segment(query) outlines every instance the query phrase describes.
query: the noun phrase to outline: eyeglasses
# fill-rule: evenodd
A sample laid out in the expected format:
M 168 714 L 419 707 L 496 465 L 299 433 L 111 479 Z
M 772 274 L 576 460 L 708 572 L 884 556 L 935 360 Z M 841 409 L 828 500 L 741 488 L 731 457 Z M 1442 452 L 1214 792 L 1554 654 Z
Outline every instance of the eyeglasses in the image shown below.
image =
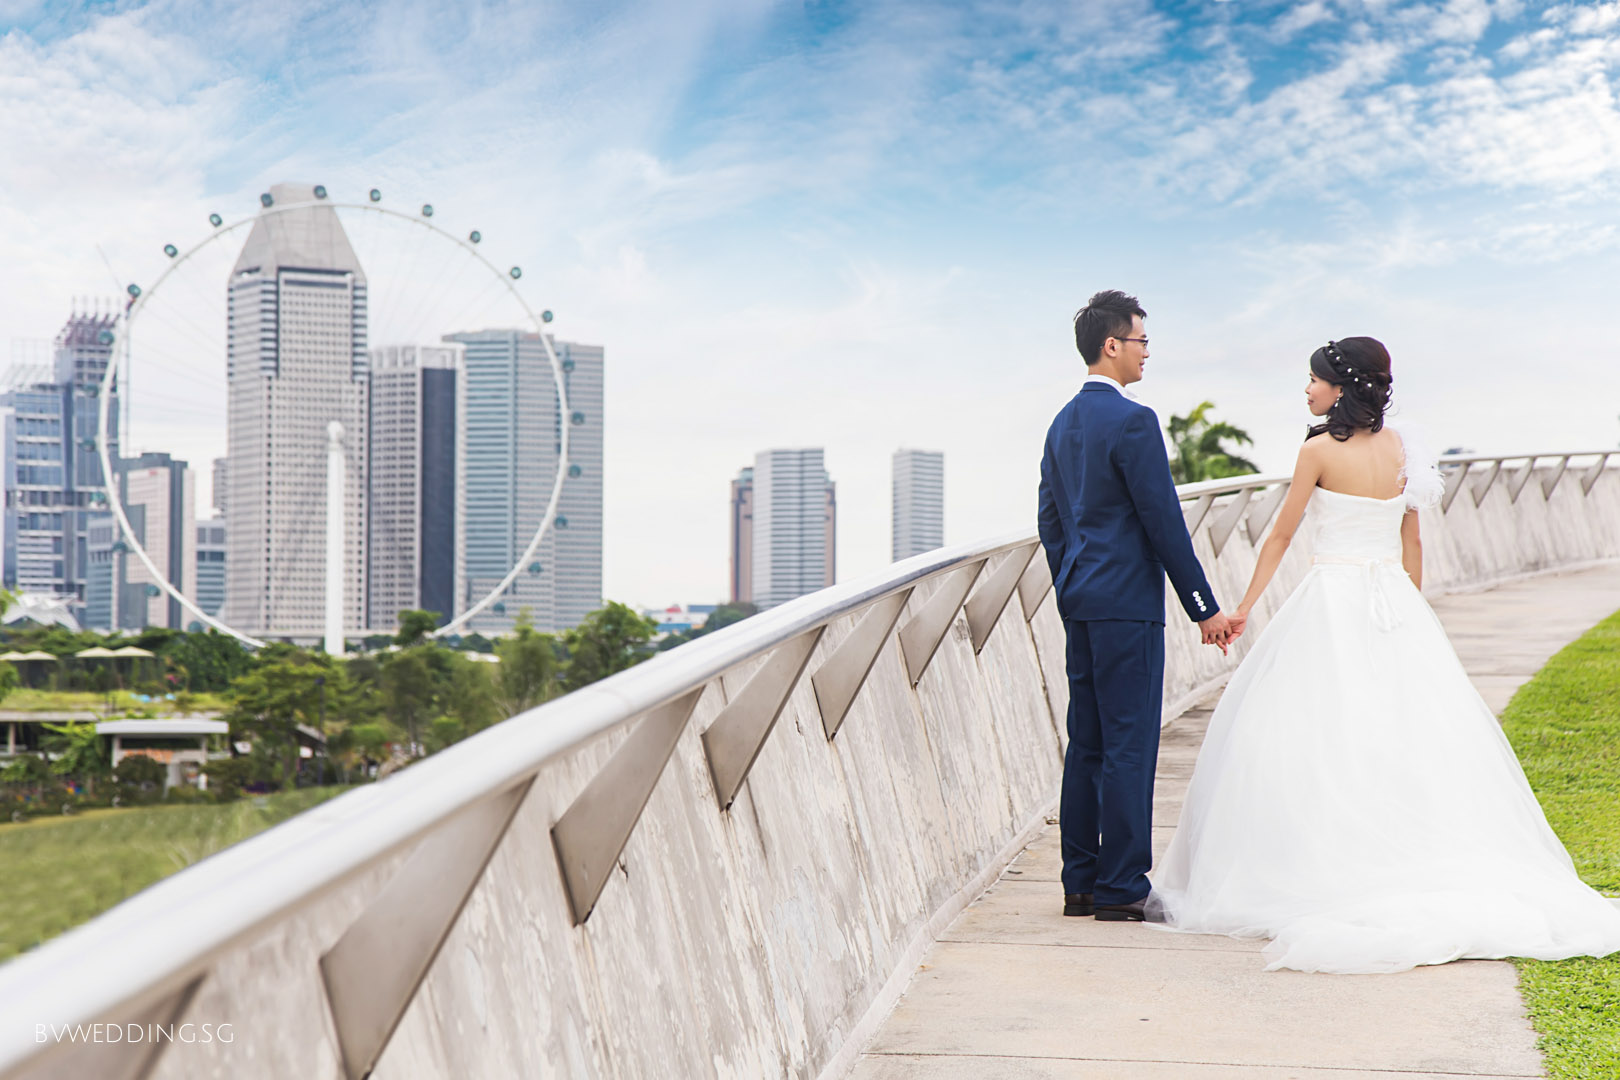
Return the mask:
M 1140 342 L 1146 349 L 1150 340 L 1146 337 L 1137 338 L 1125 337 L 1123 338 L 1115 338 L 1115 340 L 1122 342 Z

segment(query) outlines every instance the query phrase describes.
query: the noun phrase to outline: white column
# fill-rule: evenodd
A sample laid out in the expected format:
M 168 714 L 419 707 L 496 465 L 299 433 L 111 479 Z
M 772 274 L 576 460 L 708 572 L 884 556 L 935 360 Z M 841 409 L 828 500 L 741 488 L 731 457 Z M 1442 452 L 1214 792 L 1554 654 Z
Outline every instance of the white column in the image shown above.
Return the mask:
M 340 422 L 334 421 L 328 424 L 328 459 L 326 525 L 325 628 L 325 651 L 331 656 L 341 656 L 344 652 L 343 623 L 344 563 L 344 510 L 345 454 L 343 444 L 344 427 Z

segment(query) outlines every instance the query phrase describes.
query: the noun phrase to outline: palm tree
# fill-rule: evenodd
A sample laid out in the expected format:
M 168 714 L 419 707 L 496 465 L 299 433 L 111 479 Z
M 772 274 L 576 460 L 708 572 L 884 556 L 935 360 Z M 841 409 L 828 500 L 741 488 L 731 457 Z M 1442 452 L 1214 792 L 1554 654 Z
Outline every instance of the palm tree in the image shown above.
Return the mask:
M 1257 465 L 1225 446 L 1225 441 L 1252 447 L 1252 439 L 1246 431 L 1224 422 L 1213 422 L 1208 415 L 1214 408 L 1213 402 L 1204 401 L 1185 416 L 1171 416 L 1166 427 L 1172 445 L 1171 468 L 1173 479 L 1178 484 L 1255 473 L 1259 471 Z

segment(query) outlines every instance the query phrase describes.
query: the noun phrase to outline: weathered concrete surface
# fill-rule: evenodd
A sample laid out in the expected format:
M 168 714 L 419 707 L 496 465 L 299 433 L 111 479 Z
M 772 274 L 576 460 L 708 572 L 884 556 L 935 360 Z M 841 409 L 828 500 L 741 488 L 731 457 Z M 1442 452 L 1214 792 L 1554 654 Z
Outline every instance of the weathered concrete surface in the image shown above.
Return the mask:
M 1523 1015 L 1514 968 L 1504 962 L 1462 962 L 1386 976 L 1343 976 L 1264 971 L 1259 941 L 1164 933 L 1142 926 L 1062 917 L 1057 829 L 1051 825 L 1004 871 L 1002 878 L 945 931 L 854 1071 L 856 1080 L 906 1080 L 917 1077 L 1141 1078 L 1308 1077 L 1541 1077 L 1534 1033 Z M 1435 607 L 1477 685 L 1497 710 L 1555 651 L 1620 606 L 1620 564 L 1517 581 L 1485 592 L 1438 598 Z M 1189 711 L 1165 729 L 1158 776 L 1155 846 L 1158 855 L 1172 835 L 1210 709 Z
M 543 768 L 377 1065 L 379 1080 L 476 1076 L 661 1077 L 812 1077 L 842 1066 L 866 1041 L 949 914 L 998 870 L 1056 793 L 1066 696 L 1061 626 L 1049 591 L 1031 624 L 1013 600 L 976 656 L 960 613 L 918 686 L 912 687 L 892 636 L 833 742 L 826 740 L 809 679 L 799 682 L 731 810 L 718 808 L 700 736 L 758 663 L 745 664 L 709 684 L 589 922 L 573 926 L 548 831 L 617 744 L 611 736 Z M 234 1043 L 176 1047 L 161 1058 L 155 1077 L 333 1077 L 339 1056 L 317 964 L 410 854 L 402 851 L 353 876 L 221 955 L 186 1014 L 192 1023 L 235 1023 Z M 1610 470 L 1587 497 L 1573 474 L 1545 501 L 1534 482 L 1511 505 L 1500 482 L 1477 508 L 1465 492 L 1448 515 L 1425 514 L 1432 581 L 1454 589 L 1554 565 L 1620 556 L 1620 470 Z M 1192 698 L 1224 677 L 1234 662 L 1196 644 L 1196 630 L 1176 611 L 1169 641 L 1169 701 Z M 1216 560 L 1205 525 L 1195 539 L 1224 602 L 1247 582 L 1256 550 L 1241 527 Z M 829 625 L 806 668 L 812 673 L 851 630 L 855 614 Z M 1309 555 L 1301 544 L 1289 556 L 1272 597 L 1279 604 Z M 1081 999 L 1055 1011 L 1078 1032 L 1098 1006 Z M 1039 951 L 1040 946 L 949 941 L 939 948 Z M 911 596 L 901 623 L 918 611 L 937 584 L 925 581 Z M 1233 964 L 1252 961 L 1244 953 L 1180 951 Z M 1056 976 L 1025 961 L 1031 986 Z M 1167 742 L 1188 737 L 1192 725 L 1176 725 Z M 1173 822 L 1173 799 L 1165 796 L 1160 817 Z M 1209 975 L 1224 987 L 1239 975 Z

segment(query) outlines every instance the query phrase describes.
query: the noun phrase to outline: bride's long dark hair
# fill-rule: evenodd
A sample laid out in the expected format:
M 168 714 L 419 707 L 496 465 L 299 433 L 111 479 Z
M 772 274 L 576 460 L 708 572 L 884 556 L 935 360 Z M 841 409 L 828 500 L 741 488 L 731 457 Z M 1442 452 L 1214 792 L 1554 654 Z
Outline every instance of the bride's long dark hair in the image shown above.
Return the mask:
M 1332 341 L 1312 353 L 1309 366 L 1317 378 L 1341 388 L 1343 394 L 1321 423 L 1309 427 L 1306 439 L 1326 432 L 1338 441 L 1345 441 L 1357 430 L 1380 431 L 1384 424 L 1384 416 L 1390 401 L 1392 380 L 1390 355 L 1384 345 L 1372 337 L 1358 336 Z

